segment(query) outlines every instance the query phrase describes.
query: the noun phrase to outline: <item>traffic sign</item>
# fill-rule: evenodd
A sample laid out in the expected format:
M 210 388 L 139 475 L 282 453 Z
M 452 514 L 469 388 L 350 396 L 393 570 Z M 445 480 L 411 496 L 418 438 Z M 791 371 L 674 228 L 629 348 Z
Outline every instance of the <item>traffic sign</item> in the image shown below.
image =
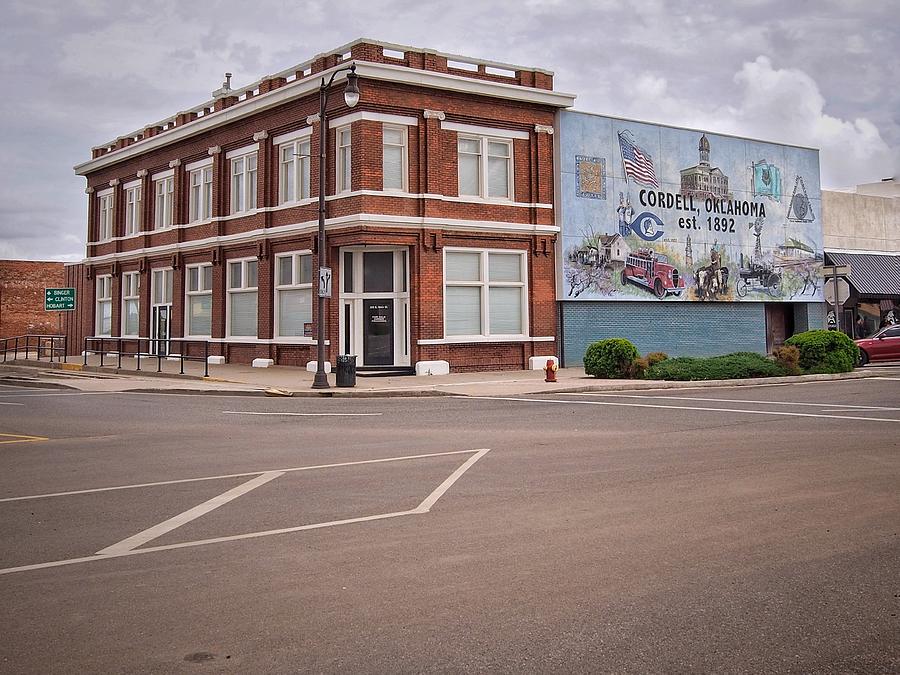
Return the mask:
M 827 303 L 833 305 L 835 304 L 835 280 L 837 285 L 837 297 L 838 303 L 843 304 L 850 298 L 850 286 L 847 280 L 842 277 L 837 277 L 837 279 L 831 278 L 826 279 L 824 286 L 824 297 Z
M 851 272 L 851 265 L 833 265 L 831 266 L 822 266 L 822 275 L 828 277 L 839 276 L 848 276 Z
M 76 288 L 45 288 L 45 311 L 74 311 L 76 308 Z
M 318 297 L 330 298 L 332 294 L 332 272 L 331 268 L 323 267 L 319 267 L 319 280 Z

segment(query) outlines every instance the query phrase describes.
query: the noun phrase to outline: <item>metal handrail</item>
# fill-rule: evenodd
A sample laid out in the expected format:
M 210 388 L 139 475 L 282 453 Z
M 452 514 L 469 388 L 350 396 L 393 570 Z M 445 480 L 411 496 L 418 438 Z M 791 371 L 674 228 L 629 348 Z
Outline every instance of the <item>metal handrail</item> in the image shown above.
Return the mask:
M 42 354 L 47 354 L 49 363 L 55 361 L 65 362 L 68 351 L 67 347 L 68 343 L 66 335 L 34 334 L 18 335 L 0 339 L 0 350 L 3 356 L 2 361 L 7 362 L 9 353 L 13 351 L 13 360 L 18 360 L 20 349 L 24 349 L 24 359 L 29 360 L 29 349 L 34 349 L 36 353 L 36 360 L 40 361 Z M 12 341 L 13 346 L 9 347 Z
M 116 369 L 120 370 L 122 366 L 122 356 L 134 356 L 136 360 L 136 370 L 141 371 L 141 358 L 148 359 L 157 359 L 157 373 L 162 372 L 161 366 L 163 359 L 177 358 L 180 362 L 180 374 L 184 375 L 184 361 L 202 361 L 204 365 L 204 378 L 209 376 L 208 362 L 209 352 L 209 341 L 202 341 L 204 356 L 187 356 L 182 353 L 177 356 L 171 356 L 171 344 L 196 344 L 201 341 L 180 339 L 131 338 L 94 336 L 84 337 L 83 361 L 84 365 L 88 365 L 88 355 L 93 354 L 99 354 L 101 367 L 105 367 L 106 345 L 116 346 Z M 123 351 L 122 343 L 137 343 L 137 350 L 133 352 Z M 148 345 L 146 352 L 141 348 L 144 344 Z M 99 342 L 99 349 L 90 347 L 96 347 Z

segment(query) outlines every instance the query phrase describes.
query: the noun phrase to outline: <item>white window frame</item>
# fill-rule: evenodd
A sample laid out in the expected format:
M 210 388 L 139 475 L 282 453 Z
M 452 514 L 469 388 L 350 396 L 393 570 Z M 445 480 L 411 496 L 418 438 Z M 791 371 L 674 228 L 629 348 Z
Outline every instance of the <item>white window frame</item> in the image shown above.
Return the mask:
M 529 318 L 528 313 L 529 301 L 528 274 L 527 263 L 528 259 L 526 251 L 514 249 L 485 249 L 454 247 L 445 247 L 443 257 L 443 304 L 444 338 L 456 341 L 476 341 L 487 339 L 508 338 L 512 340 L 528 337 Z M 481 313 L 480 319 L 481 333 L 465 335 L 447 333 L 447 286 L 456 287 L 480 287 Z M 521 288 L 521 332 L 496 334 L 490 332 L 490 288 L 510 287 Z M 447 281 L 447 255 L 450 253 L 480 254 L 480 279 L 476 281 Z M 490 281 L 489 254 L 518 255 L 520 260 L 520 281 L 512 282 Z
M 198 264 L 185 266 L 185 335 L 192 337 L 203 337 L 210 338 L 212 329 L 212 271 L 213 265 L 210 263 L 202 263 Z M 192 299 L 209 296 L 210 308 L 210 331 L 207 333 L 196 333 L 192 332 Z M 197 270 L 197 289 L 191 290 L 191 277 L 194 270 Z M 205 282 L 206 270 L 210 270 L 209 288 L 207 288 Z
M 279 169 L 279 204 L 285 204 L 303 201 L 311 198 L 311 135 L 291 141 L 283 143 L 278 146 Z M 288 176 L 286 169 L 289 166 L 293 176 Z M 284 159 L 285 153 L 289 153 L 290 158 L 287 162 Z
M 131 186 L 125 186 L 125 228 L 124 235 L 128 236 L 136 234 L 141 231 L 142 201 L 142 186 L 138 184 Z
M 280 341 L 296 341 L 313 342 L 313 336 L 297 335 L 281 335 L 281 293 L 285 291 L 308 291 L 310 296 L 310 307 L 312 308 L 315 300 L 313 296 L 313 277 L 315 270 L 312 264 L 312 253 L 309 249 L 275 255 L 274 282 L 275 295 L 274 300 L 274 337 Z M 281 262 L 284 258 L 291 260 L 292 279 L 290 284 L 281 284 Z M 304 257 L 308 257 L 310 261 L 310 282 L 300 282 L 300 260 Z M 312 314 L 309 321 L 312 322 Z
M 461 197 L 465 196 L 480 197 L 486 200 L 508 202 L 514 201 L 514 189 L 515 185 L 514 172 L 514 144 L 513 139 L 500 137 L 459 133 L 457 137 L 458 183 L 458 193 Z M 478 181 L 478 194 L 470 194 L 462 192 L 459 157 L 461 153 L 459 145 L 462 140 L 477 141 L 479 144 Z M 490 194 L 489 185 L 489 167 L 491 156 L 489 152 L 491 142 L 507 146 L 509 150 L 507 161 L 508 170 L 507 195 L 494 196 Z
M 164 176 L 153 181 L 154 193 L 154 230 L 162 230 L 172 227 L 174 215 L 174 175 Z
M 212 203 L 213 169 L 212 164 L 192 169 L 188 174 L 189 182 L 189 222 L 197 223 L 209 220 L 212 216 Z
M 335 128 L 335 193 L 338 194 L 350 192 L 352 189 L 352 127 L 350 124 Z M 348 135 L 348 143 L 342 146 L 342 136 L 345 131 Z
M 140 272 L 136 271 L 131 271 L 122 273 L 122 301 L 121 330 L 120 332 L 122 337 L 138 337 L 140 329 Z M 131 304 L 136 305 L 138 320 L 134 332 L 127 332 L 128 316 L 128 309 Z
M 238 340 L 258 340 L 258 321 L 259 317 L 258 290 L 259 260 L 255 256 L 246 258 L 230 259 L 226 261 L 226 293 L 227 297 L 226 306 L 226 337 Z M 257 295 L 257 325 L 253 335 L 232 335 L 232 301 L 234 296 L 238 294 L 249 294 L 250 292 Z M 241 286 L 233 288 L 231 275 L 232 265 L 241 263 Z M 248 266 L 251 262 L 257 264 L 257 286 L 248 286 Z
M 408 192 L 408 176 L 409 172 L 408 147 L 408 126 L 402 125 L 389 124 L 385 123 L 382 129 L 382 189 L 387 192 Z M 400 187 L 386 187 L 384 178 L 385 174 L 385 147 L 399 147 L 401 152 L 401 183 Z M 384 132 L 388 130 L 400 132 L 401 141 L 400 144 L 386 143 Z
M 111 189 L 109 192 L 98 194 L 98 241 L 108 241 L 113 238 L 114 218 L 114 194 Z
M 258 202 L 257 186 L 258 168 L 258 153 L 256 149 L 252 151 L 229 157 L 230 205 L 230 214 L 254 212 L 257 208 Z M 240 161 L 240 171 L 236 170 Z M 253 168 L 249 168 L 252 162 Z
M 96 300 L 95 305 L 96 314 L 95 319 L 95 336 L 110 337 L 112 328 L 112 275 L 97 275 L 95 283 L 95 296 Z M 108 311 L 109 321 L 109 330 L 104 332 L 102 328 L 102 324 L 104 312 L 104 308 Z

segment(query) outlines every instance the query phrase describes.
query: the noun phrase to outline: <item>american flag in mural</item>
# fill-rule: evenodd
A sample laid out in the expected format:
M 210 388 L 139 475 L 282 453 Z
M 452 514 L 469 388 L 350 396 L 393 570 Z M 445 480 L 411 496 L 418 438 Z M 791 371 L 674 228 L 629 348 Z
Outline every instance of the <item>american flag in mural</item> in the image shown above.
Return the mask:
M 655 175 L 652 156 L 634 143 L 629 132 L 618 132 L 618 136 L 626 178 L 631 178 L 636 182 L 648 186 L 659 188 L 659 184 Z

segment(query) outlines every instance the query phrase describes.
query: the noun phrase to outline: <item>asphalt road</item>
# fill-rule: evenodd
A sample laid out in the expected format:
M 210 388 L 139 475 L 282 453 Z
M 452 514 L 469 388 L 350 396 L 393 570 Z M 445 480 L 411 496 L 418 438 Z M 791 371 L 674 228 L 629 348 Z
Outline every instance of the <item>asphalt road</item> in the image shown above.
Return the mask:
M 306 399 L 85 393 L 0 387 L 0 671 L 13 673 L 130 672 L 652 672 L 900 672 L 900 369 L 884 368 L 884 378 L 776 386 L 534 396 L 509 398 Z

